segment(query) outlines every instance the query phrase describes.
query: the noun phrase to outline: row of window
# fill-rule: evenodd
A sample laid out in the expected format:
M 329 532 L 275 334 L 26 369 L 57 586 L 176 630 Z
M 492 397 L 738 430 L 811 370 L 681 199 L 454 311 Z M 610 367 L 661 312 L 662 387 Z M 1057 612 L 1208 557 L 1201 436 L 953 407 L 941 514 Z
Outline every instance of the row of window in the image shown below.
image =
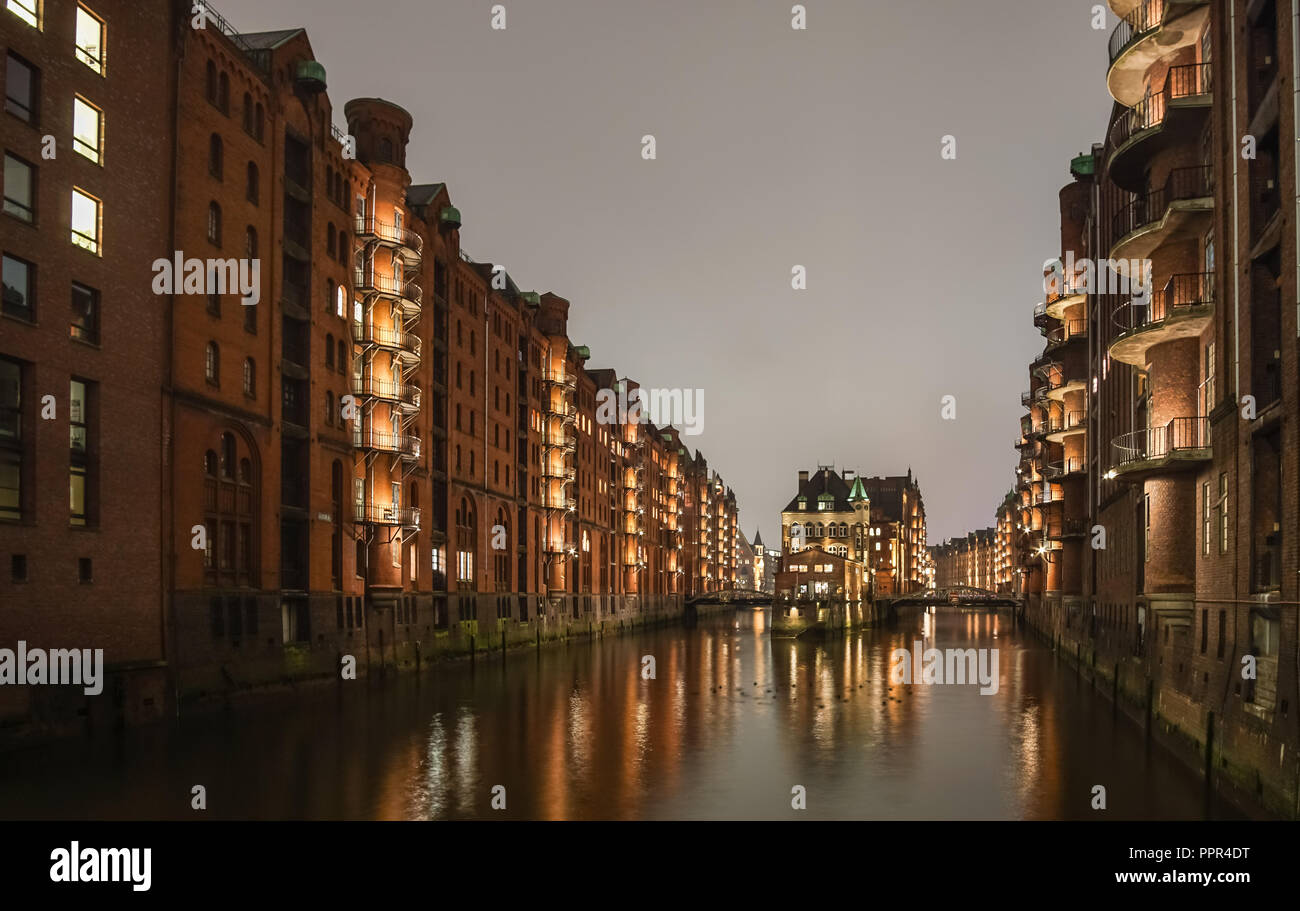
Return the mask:
M 104 75 L 106 35 L 106 24 L 84 4 L 79 3 L 76 12 L 73 55 L 80 62 L 97 74 Z M 6 9 L 28 25 L 39 30 L 44 28 L 42 0 L 6 0 Z
M 210 60 L 206 63 L 205 74 L 205 97 L 210 103 L 228 117 L 230 112 L 230 80 L 226 71 L 219 71 L 215 63 Z M 259 102 L 255 103 L 250 93 L 243 94 L 242 125 L 245 133 L 260 142 L 264 139 L 265 114 L 263 105 Z
M 26 554 L 12 554 L 10 560 L 11 564 L 10 581 L 14 583 L 25 583 L 30 581 L 28 560 Z M 79 583 L 88 584 L 93 583 L 93 559 L 88 557 L 78 557 L 77 562 L 77 574 Z
M 70 380 L 68 405 L 69 425 L 68 475 L 69 507 L 69 523 L 74 526 L 94 525 L 97 521 L 97 423 L 94 417 L 97 412 L 97 384 L 75 377 Z M 25 485 L 30 484 L 31 465 L 24 450 L 22 433 L 23 383 L 23 363 L 7 358 L 0 358 L 0 520 L 18 521 L 22 518 Z
M 36 319 L 36 265 L 6 252 L 3 256 L 3 293 L 0 309 L 5 315 L 34 323 Z M 69 325 L 71 339 L 98 345 L 100 337 L 100 294 L 98 290 L 75 281 L 71 284 L 71 315 Z

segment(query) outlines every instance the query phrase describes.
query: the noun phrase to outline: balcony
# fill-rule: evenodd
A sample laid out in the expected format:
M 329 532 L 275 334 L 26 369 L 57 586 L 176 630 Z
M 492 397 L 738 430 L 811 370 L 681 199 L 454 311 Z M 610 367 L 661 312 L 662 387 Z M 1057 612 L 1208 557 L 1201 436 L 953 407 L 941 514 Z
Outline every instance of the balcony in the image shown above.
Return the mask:
M 1162 188 L 1134 198 L 1113 216 L 1111 259 L 1146 260 L 1154 250 L 1166 243 L 1198 235 L 1206 225 L 1214 206 L 1211 168 L 1206 165 L 1174 169 Z
M 359 449 L 393 453 L 405 460 L 414 460 L 420 458 L 421 448 L 421 441 L 419 437 L 384 431 L 367 426 L 359 429 L 354 435 L 354 446 Z
M 1072 278 L 1062 275 L 1058 278 L 1052 277 L 1045 302 L 1041 305 L 1041 316 L 1053 319 L 1063 319 L 1066 308 L 1086 302 L 1087 286 L 1077 278 Z M 1036 310 L 1036 316 L 1040 315 L 1040 311 Z M 1047 324 L 1044 319 L 1041 325 Z
M 1083 410 L 1073 410 L 1065 413 L 1063 417 L 1053 418 L 1054 427 L 1046 432 L 1046 439 L 1052 443 L 1061 443 L 1065 438 L 1086 432 L 1087 413 Z
M 354 521 L 359 524 L 420 529 L 420 509 L 397 507 L 386 505 L 368 504 L 357 500 L 354 504 Z
M 1020 399 L 1022 407 L 1029 407 L 1033 399 L 1032 393 L 1028 391 L 1023 391 Z
M 1050 541 L 1058 541 L 1069 538 L 1086 537 L 1090 531 L 1087 519 L 1077 518 L 1051 522 L 1047 524 L 1044 530 L 1046 538 Z
M 421 313 L 423 290 L 416 282 L 379 274 L 372 270 L 354 270 L 354 288 L 357 292 L 369 295 L 374 295 L 397 302 L 405 316 L 417 316 Z
M 1072 341 L 1086 341 L 1087 337 L 1088 321 L 1084 319 L 1070 319 L 1048 332 L 1046 350 L 1053 350 L 1061 347 Z
M 367 373 L 360 376 L 353 375 L 351 383 L 353 394 L 362 397 L 367 397 L 397 404 L 405 410 L 418 410 L 421 403 L 421 389 L 415 385 L 396 382 Z
M 368 347 L 374 347 L 393 352 L 406 362 L 418 361 L 421 353 L 421 342 L 418 336 L 392 327 L 377 326 L 370 322 L 354 322 L 352 324 L 352 335 L 355 343 Z
M 1123 17 L 1110 37 L 1107 82 L 1111 96 L 1127 107 L 1134 107 L 1142 100 L 1147 71 L 1162 59 L 1166 59 L 1181 49 L 1195 45 L 1209 13 L 1209 0 L 1143 0 Z
M 1049 480 L 1059 480 L 1086 473 L 1086 463 L 1082 457 L 1071 457 L 1055 462 L 1048 462 L 1043 469 L 1043 477 Z
M 1193 467 L 1211 458 L 1209 418 L 1199 417 L 1174 418 L 1164 426 L 1134 432 L 1117 437 L 1112 444 L 1114 463 L 1113 476 L 1124 475 L 1137 478 L 1147 474 L 1165 470 L 1176 470 Z
M 1122 305 L 1115 311 L 1114 320 L 1121 331 L 1111 343 L 1110 352 L 1113 359 L 1144 369 L 1148 362 L 1151 348 L 1162 343 L 1199 336 L 1212 319 L 1214 306 L 1214 273 L 1205 272 L 1173 275 L 1163 288 L 1152 294 L 1149 303 L 1139 298 Z
M 393 250 L 409 265 L 418 266 L 422 259 L 423 239 L 418 233 L 405 228 L 381 222 L 373 218 L 357 217 L 354 221 L 354 231 L 357 239 L 377 244 Z
M 563 388 L 564 389 L 572 390 L 576 388 L 576 375 L 561 371 L 549 374 L 543 377 L 542 381 L 544 385 Z
M 1173 146 L 1195 142 L 1203 126 L 1211 105 L 1211 67 L 1209 63 L 1183 65 L 1170 68 L 1161 87 L 1145 96 L 1113 124 L 1108 145 L 1111 151 L 1108 169 L 1112 180 L 1121 187 L 1134 191 L 1141 191 L 1146 166 L 1158 152 Z

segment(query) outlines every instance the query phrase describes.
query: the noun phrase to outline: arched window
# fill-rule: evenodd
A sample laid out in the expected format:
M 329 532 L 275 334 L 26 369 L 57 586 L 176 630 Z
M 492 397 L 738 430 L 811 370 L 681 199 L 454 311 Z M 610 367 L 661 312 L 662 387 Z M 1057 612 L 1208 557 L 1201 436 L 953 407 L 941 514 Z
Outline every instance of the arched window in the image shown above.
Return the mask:
M 491 530 L 494 541 L 494 576 L 499 591 L 509 589 L 510 545 L 508 519 L 504 510 L 499 508 L 496 517 L 496 527 Z M 506 547 L 498 550 L 495 546 L 495 541 L 500 539 L 500 535 L 504 535 Z
M 339 285 L 336 291 L 336 302 L 335 307 L 336 315 L 340 318 L 346 318 L 346 297 L 343 285 Z
M 243 365 L 243 390 L 245 395 L 251 397 L 255 397 L 255 365 L 252 358 L 245 358 Z
M 217 70 L 214 61 L 208 61 L 206 65 L 206 97 L 208 101 L 214 105 L 218 103 L 218 85 Z
M 325 421 L 328 426 L 333 426 L 334 420 L 334 397 L 331 391 L 327 390 L 325 394 Z
M 245 92 L 243 96 L 242 106 L 243 128 L 249 135 L 254 135 L 254 115 L 252 98 L 249 93 Z
M 255 205 L 259 204 L 260 196 L 260 180 L 258 167 L 255 163 L 250 161 L 247 166 L 247 179 L 246 196 L 248 201 Z
M 221 208 L 217 202 L 213 201 L 209 204 L 208 219 L 208 238 L 210 242 L 219 246 L 221 244 L 222 226 L 222 215 Z
M 220 443 L 219 469 L 221 477 L 229 479 L 234 477 L 236 453 L 235 440 L 233 434 L 229 432 L 221 434 Z
M 332 335 L 327 333 L 325 348 L 325 363 L 328 368 L 333 368 L 335 365 L 334 357 L 335 359 L 334 339 Z
M 264 134 L 264 111 L 262 103 L 258 103 L 255 108 L 254 123 L 254 135 L 257 140 L 262 141 Z
M 218 94 L 218 106 L 224 114 L 229 114 L 230 83 L 228 74 L 222 72 L 219 77 Z
M 257 584 L 255 533 L 257 508 L 257 487 L 254 475 L 252 454 L 248 446 L 231 432 L 223 432 L 220 436 L 217 452 L 209 450 L 208 456 L 212 466 L 204 480 L 204 525 L 208 532 L 209 548 L 204 555 L 205 585 L 216 587 L 248 587 Z M 256 633 L 254 615 L 250 613 L 246 628 L 249 633 Z
M 335 289 L 335 284 L 332 279 L 327 279 L 326 288 L 326 312 L 329 312 L 334 303 Z
M 339 340 L 337 346 L 338 347 L 337 358 L 338 369 L 340 373 L 346 373 L 346 348 L 343 340 Z
M 213 477 L 217 476 L 217 457 L 216 452 L 210 449 L 206 451 L 204 458 L 204 471 L 206 475 Z
M 209 172 L 211 176 L 219 180 L 223 179 L 224 169 L 224 145 L 221 136 L 216 133 L 210 135 L 209 148 Z
M 219 367 L 219 348 L 215 342 L 211 341 L 206 345 L 205 352 L 205 378 L 207 382 L 213 385 L 219 385 L 220 372 Z
M 258 255 L 258 235 L 256 229 L 251 226 L 246 227 L 246 255 L 248 259 L 256 259 Z
M 390 139 L 385 138 L 380 140 L 379 147 L 378 157 L 381 162 L 393 162 L 393 145 Z
M 327 253 L 331 259 L 336 257 L 336 237 L 334 224 L 330 221 L 327 225 Z

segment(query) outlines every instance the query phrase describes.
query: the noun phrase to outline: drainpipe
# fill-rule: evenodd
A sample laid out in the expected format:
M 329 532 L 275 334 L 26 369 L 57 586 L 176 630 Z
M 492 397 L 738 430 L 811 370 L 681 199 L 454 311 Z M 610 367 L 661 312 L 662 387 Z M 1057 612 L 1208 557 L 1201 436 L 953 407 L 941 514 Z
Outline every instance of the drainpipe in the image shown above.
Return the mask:
M 1293 86 L 1293 130 L 1296 135 L 1296 144 L 1294 150 L 1293 188 L 1296 193 L 1296 284 L 1294 293 L 1300 294 L 1300 182 L 1300 139 L 1300 0 L 1292 0 Z M 1295 650 L 1296 660 L 1295 676 L 1298 702 L 1300 702 L 1300 647 Z M 1300 781 L 1297 781 L 1296 800 L 1293 806 L 1293 816 L 1300 817 Z M 1300 337 L 1300 298 L 1297 302 L 1297 337 Z M 1300 464 L 1300 453 L 1296 460 Z

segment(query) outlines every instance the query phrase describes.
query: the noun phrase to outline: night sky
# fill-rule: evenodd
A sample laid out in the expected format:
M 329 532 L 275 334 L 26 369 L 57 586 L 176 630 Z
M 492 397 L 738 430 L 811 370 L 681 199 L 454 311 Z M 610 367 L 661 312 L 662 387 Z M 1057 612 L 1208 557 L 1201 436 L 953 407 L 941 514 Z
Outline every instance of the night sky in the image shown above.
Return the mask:
M 1076 0 L 812 0 L 805 32 L 791 29 L 791 3 L 757 0 L 505 0 L 507 28 L 493 31 L 488 0 L 217 0 L 213 6 L 243 32 L 304 26 L 327 75 L 338 126 L 348 98 L 377 95 L 406 107 L 416 121 L 406 162 L 416 182 L 444 181 L 464 218 L 462 246 L 476 260 L 504 264 L 521 288 L 555 292 L 571 300 L 570 338 L 593 351 L 589 367 L 611 367 L 647 386 L 704 389 L 704 433 L 691 439 L 737 493 L 743 530 L 777 544 L 780 510 L 793 494 L 797 470 L 828 462 L 872 475 L 917 473 L 927 507 L 930 543 L 993 523 L 994 509 L 1014 481 L 1015 443 L 1028 362 L 1043 345 L 1031 322 L 1044 260 L 1059 253 L 1058 189 L 1069 180 L 1068 161 L 1102 137 L 1110 104 L 1105 85 L 1107 29 L 1092 30 L 1093 4 Z M 942 421 L 940 399 L 957 396 L 957 420 Z M 794 265 L 807 267 L 807 291 L 790 288 Z M 656 138 L 657 160 L 641 159 L 644 134 Z M 940 158 L 943 136 L 957 139 L 956 160 Z

